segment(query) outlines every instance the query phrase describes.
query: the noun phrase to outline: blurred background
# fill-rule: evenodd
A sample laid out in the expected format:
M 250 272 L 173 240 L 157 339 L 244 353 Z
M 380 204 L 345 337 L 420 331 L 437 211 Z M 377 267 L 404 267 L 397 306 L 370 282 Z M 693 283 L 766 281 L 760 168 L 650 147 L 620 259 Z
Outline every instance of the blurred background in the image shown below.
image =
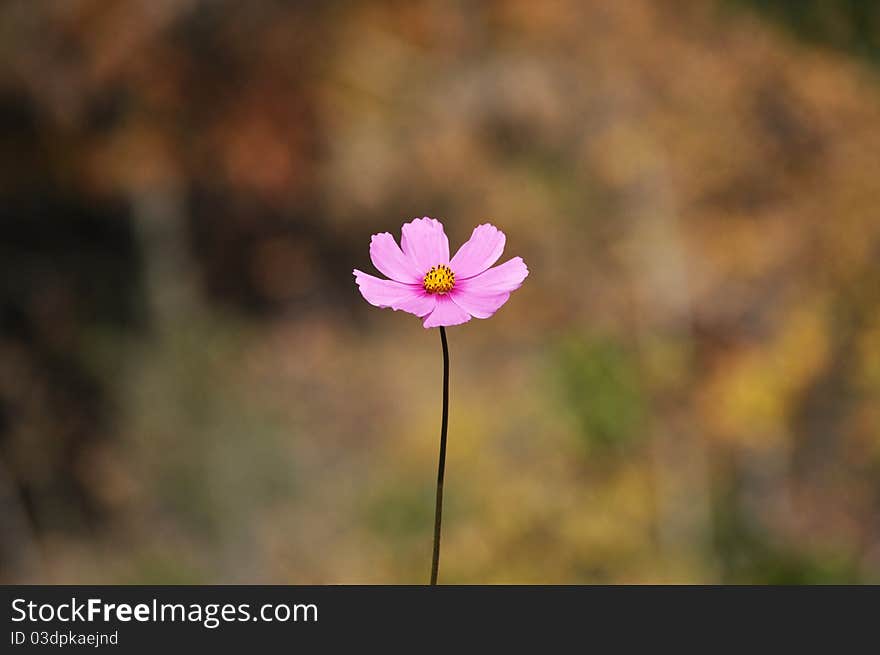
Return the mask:
M 452 397 L 441 581 L 448 583 L 880 583 L 880 4 L 867 0 L 375 2 L 11 0 L 0 12 L 0 581 L 50 583 L 423 583 L 428 579 L 440 410 L 441 359 L 438 334 L 410 315 L 372 308 L 359 296 L 350 270 L 370 270 L 368 238 L 424 214 L 443 220 L 454 251 L 480 222 L 491 221 L 508 233 L 508 253 L 524 257 L 532 274 L 496 317 L 450 329 Z

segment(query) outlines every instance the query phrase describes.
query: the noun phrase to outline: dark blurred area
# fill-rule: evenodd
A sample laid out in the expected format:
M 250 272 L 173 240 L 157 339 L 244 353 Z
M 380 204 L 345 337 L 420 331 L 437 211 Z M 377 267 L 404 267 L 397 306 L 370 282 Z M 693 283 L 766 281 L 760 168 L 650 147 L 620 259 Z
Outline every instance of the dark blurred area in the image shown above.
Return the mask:
M 480 222 L 492 221 L 507 233 L 508 253 L 524 257 L 532 275 L 495 318 L 450 329 L 453 381 L 443 575 L 448 583 L 616 583 L 621 582 L 880 583 L 880 89 L 880 4 L 855 0 L 391 2 L 62 1 L 3 3 L 0 16 L 0 581 L 57 583 L 419 583 L 428 573 L 440 387 L 439 342 L 415 317 L 372 308 L 358 295 L 350 270 L 369 270 L 368 239 L 423 214 L 443 219 L 454 250 Z

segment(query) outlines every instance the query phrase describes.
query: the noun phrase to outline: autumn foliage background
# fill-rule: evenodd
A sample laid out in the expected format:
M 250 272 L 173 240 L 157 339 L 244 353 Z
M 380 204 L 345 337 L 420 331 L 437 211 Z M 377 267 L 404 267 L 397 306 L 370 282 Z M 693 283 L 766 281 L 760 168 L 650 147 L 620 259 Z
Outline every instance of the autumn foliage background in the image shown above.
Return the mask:
M 879 582 L 880 572 L 880 11 L 873 2 L 808 0 L 464 2 L 97 1 L 3 2 L 0 22 L 0 581 L 59 583 L 424 583 L 428 573 L 440 404 L 439 336 L 412 316 L 369 308 L 357 292 L 350 270 L 369 270 L 368 237 L 423 214 L 441 218 L 455 249 L 478 223 L 492 220 L 508 234 L 508 256 L 523 255 L 532 274 L 496 317 L 450 329 L 452 402 L 441 580 L 448 583 L 735 582 Z

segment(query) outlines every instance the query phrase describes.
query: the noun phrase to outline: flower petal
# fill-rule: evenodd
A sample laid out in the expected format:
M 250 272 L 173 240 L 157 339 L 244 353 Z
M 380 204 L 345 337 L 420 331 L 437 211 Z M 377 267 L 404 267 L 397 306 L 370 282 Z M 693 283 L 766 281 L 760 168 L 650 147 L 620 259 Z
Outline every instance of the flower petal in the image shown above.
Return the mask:
M 421 283 L 425 273 L 419 271 L 410 258 L 403 253 L 391 234 L 387 232 L 373 235 L 370 244 L 370 257 L 377 270 L 393 280 L 406 283 Z
M 528 275 L 529 271 L 521 257 L 515 257 L 496 267 L 487 270 L 474 277 L 456 281 L 455 288 L 462 292 L 471 292 L 483 296 L 512 292 L 521 286 L 523 281 Z
M 428 217 L 416 219 L 402 226 L 401 246 L 403 251 L 415 265 L 416 269 L 422 272 L 422 277 L 433 266 L 441 264 L 445 265 L 449 264 L 449 244 L 442 225 L 439 221 Z
M 437 294 L 437 302 L 436 307 L 430 315 L 429 314 L 422 325 L 426 328 L 457 325 L 464 323 L 471 319 L 471 315 L 466 311 L 453 302 L 449 295 L 443 294 Z
M 505 234 L 489 223 L 477 226 L 473 231 L 470 239 L 461 246 L 450 262 L 450 266 L 455 273 L 457 278 L 461 279 L 475 276 L 483 272 L 495 263 L 503 252 L 506 240 Z
M 434 309 L 437 302 L 435 297 L 427 293 L 419 285 L 405 284 L 391 280 L 384 280 L 367 274 L 355 269 L 353 272 L 362 295 L 371 304 L 378 307 L 405 311 L 423 317 L 431 313 Z
M 475 318 L 484 319 L 488 318 L 494 314 L 510 297 L 510 293 L 504 293 L 482 294 L 471 291 L 453 289 L 449 295 L 456 304 Z

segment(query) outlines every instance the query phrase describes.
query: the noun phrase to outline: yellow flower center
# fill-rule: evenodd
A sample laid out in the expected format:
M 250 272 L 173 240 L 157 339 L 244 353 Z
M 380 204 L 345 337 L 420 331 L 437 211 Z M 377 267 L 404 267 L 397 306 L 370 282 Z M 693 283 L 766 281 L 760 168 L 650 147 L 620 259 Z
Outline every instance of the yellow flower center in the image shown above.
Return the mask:
M 449 291 L 453 288 L 455 281 L 455 277 L 453 272 L 448 266 L 442 265 L 438 265 L 432 267 L 427 273 L 424 278 L 424 289 L 429 293 L 445 293 Z

